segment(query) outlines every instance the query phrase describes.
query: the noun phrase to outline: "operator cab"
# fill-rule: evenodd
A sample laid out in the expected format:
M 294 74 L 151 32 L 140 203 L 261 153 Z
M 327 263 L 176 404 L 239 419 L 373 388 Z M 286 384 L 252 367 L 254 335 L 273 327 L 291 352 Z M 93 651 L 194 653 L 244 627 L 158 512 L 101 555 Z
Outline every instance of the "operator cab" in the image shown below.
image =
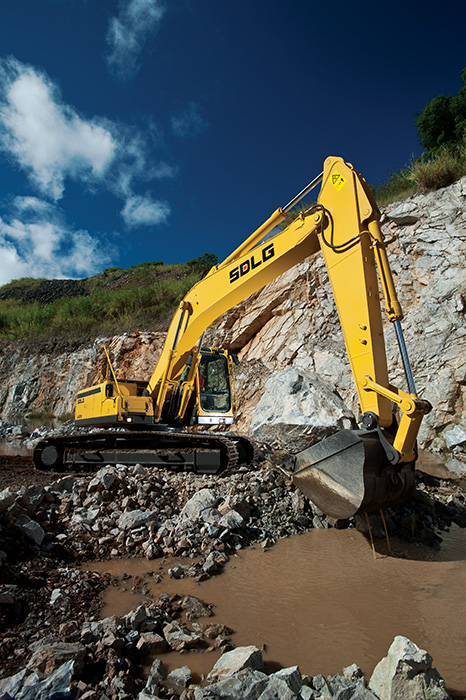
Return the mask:
M 203 425 L 228 425 L 234 423 L 235 405 L 233 363 L 232 358 L 226 351 L 209 348 L 202 348 L 200 355 L 196 381 L 198 387 L 196 405 L 197 423 Z

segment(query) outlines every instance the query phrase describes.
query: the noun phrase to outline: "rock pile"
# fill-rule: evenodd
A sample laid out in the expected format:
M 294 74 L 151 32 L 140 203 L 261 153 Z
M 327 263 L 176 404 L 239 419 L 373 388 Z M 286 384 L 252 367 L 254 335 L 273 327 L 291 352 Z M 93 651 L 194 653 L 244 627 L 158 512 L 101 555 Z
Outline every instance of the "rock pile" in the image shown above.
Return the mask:
M 449 696 L 444 687 L 444 681 L 432 666 L 432 657 L 405 637 L 397 636 L 391 646 L 386 657 L 376 667 L 367 685 L 361 670 L 354 664 L 344 669 L 343 673 L 325 678 L 320 674 L 313 677 L 303 676 L 298 666 L 282 669 L 269 675 L 262 672 L 263 665 L 261 651 L 255 647 L 244 647 L 225 653 L 214 666 L 207 679 L 214 682 L 205 688 L 197 688 L 184 694 L 185 700 L 218 700 L 228 698 L 240 698 L 244 700 L 351 700 L 415 700 L 447 700 Z
M 84 558 L 100 559 L 121 556 L 144 556 L 149 559 L 168 555 L 186 557 L 187 565 L 178 567 L 173 576 L 192 576 L 201 580 L 221 569 L 229 554 L 255 542 L 268 547 L 278 539 L 313 528 L 354 526 L 355 520 L 338 521 L 327 517 L 288 482 L 281 472 L 275 471 L 266 463 L 255 467 L 242 466 L 234 472 L 215 476 L 150 469 L 140 465 L 105 467 L 92 476 L 65 475 L 46 486 L 38 484 L 15 491 L 9 487 L 0 492 L 0 517 L 9 534 L 4 539 L 3 550 L 15 554 L 18 536 L 37 550 L 64 551 L 69 559 Z M 386 512 L 389 533 L 414 541 L 423 541 L 437 546 L 441 540 L 436 531 L 446 529 L 453 522 L 466 527 L 466 508 L 461 490 L 428 477 L 421 477 L 413 499 L 406 506 Z M 373 518 L 373 529 L 377 532 L 378 520 Z
M 70 644 L 48 640 L 39 645 L 28 667 L 13 676 L 0 680 L 0 700 L 48 700 L 73 697 L 83 700 L 108 700 L 112 698 L 124 700 L 153 700 L 178 697 L 182 700 L 407 700 L 449 700 L 443 680 L 432 665 L 432 657 L 405 637 L 396 637 L 385 658 L 380 661 L 367 684 L 361 669 L 355 664 L 343 669 L 342 674 L 326 677 L 320 674 L 313 676 L 303 676 L 298 666 L 284 668 L 268 675 L 263 670 L 262 652 L 254 646 L 238 648 L 224 653 L 209 673 L 206 687 L 192 685 L 189 665 L 174 669 L 168 676 L 162 661 L 157 658 L 153 661 L 145 683 L 136 681 L 131 672 L 137 652 L 151 645 L 156 654 L 162 643 L 162 636 L 153 632 L 138 632 L 145 625 L 150 628 L 158 625 L 158 621 L 139 609 L 124 618 L 109 618 L 83 629 L 81 636 L 87 646 L 80 643 Z M 83 675 L 87 677 L 99 675 L 98 666 L 107 668 L 104 680 L 97 684 L 73 680 Z
M 85 700 L 126 700 L 144 692 L 141 698 L 170 697 L 169 691 L 151 693 L 157 681 L 148 688 L 140 687 L 141 665 L 146 657 L 163 649 L 186 651 L 193 649 L 231 648 L 229 628 L 194 621 L 200 616 L 207 617 L 211 610 L 200 600 L 167 596 L 124 617 L 97 621 L 99 592 L 110 583 L 111 576 L 78 569 L 78 563 L 83 560 L 133 556 L 150 558 L 176 555 L 182 559 L 167 572 L 174 578 L 193 577 L 199 581 L 219 573 L 231 554 L 252 542 L 268 548 L 279 538 L 313 528 L 360 526 L 355 520 L 331 521 L 266 463 L 217 476 L 190 474 L 128 466 L 104 467 L 95 474 L 51 476 L 48 484 L 36 484 L 18 489 L 9 486 L 0 492 L 0 664 L 10 683 L 17 688 L 17 698 L 44 697 L 71 681 Z M 465 494 L 451 484 L 423 476 L 414 499 L 404 507 L 385 514 L 390 533 L 438 546 L 441 531 L 454 522 L 466 526 Z M 236 671 L 228 681 L 240 694 L 222 695 L 225 679 L 217 667 L 208 690 L 186 689 L 185 698 L 250 697 L 241 693 L 249 683 L 263 694 L 287 682 L 279 675 L 268 691 L 268 678 L 260 668 Z M 325 681 L 333 698 L 371 698 L 361 684 L 351 689 Z M 319 698 L 319 688 L 315 679 L 309 684 L 287 691 L 289 697 Z M 190 683 L 186 667 L 170 679 L 180 688 Z M 373 519 L 372 528 L 383 536 L 382 524 Z

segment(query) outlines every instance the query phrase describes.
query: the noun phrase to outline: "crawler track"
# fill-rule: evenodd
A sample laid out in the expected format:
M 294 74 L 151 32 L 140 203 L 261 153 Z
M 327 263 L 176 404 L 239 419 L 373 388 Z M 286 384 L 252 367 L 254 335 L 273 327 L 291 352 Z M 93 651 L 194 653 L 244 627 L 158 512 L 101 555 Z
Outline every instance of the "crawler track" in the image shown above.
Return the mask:
M 240 463 L 252 462 L 255 453 L 253 445 L 244 437 L 207 433 L 176 432 L 169 430 L 157 430 L 153 431 L 101 431 L 90 434 L 53 437 L 39 442 L 32 453 L 35 467 L 42 471 L 66 472 L 73 471 L 94 471 L 108 464 L 144 464 L 156 467 L 167 467 L 192 471 L 199 473 L 218 473 L 227 468 L 234 468 Z

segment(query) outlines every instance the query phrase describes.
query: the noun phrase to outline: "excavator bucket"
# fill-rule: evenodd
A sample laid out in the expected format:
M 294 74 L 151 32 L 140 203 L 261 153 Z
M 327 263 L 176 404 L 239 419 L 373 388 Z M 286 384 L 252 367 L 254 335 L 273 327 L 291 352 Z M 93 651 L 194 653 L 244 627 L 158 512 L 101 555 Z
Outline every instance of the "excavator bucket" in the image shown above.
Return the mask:
M 284 470 L 291 477 L 294 484 L 315 504 L 325 513 L 334 518 L 343 519 L 359 513 L 370 512 L 403 504 L 410 496 L 414 488 L 414 462 L 391 465 L 376 431 L 350 430 L 342 430 L 295 455 L 291 458 L 292 468 L 289 460 Z

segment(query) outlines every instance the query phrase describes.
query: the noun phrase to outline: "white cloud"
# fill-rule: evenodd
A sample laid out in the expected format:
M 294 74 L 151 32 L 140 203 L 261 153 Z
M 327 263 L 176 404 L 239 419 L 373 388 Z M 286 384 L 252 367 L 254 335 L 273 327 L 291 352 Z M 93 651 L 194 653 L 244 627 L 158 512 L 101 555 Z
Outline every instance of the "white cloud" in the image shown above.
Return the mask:
M 178 168 L 168 164 L 164 162 L 157 163 L 159 164 L 154 165 L 150 172 L 152 178 L 160 180 L 165 179 L 171 179 L 177 176 L 178 172 Z
M 208 122 L 202 117 L 199 106 L 195 102 L 190 102 L 184 110 L 180 114 L 173 116 L 171 120 L 172 130 L 175 135 L 184 138 L 196 136 L 208 127 Z
M 121 214 L 125 223 L 128 227 L 147 226 L 154 226 L 166 222 L 170 214 L 170 207 L 168 203 L 160 200 L 156 201 L 147 196 L 132 196 L 126 201 L 125 205 L 121 211 Z
M 120 11 L 117 17 L 111 17 L 106 39 L 110 49 L 107 60 L 110 69 L 118 77 L 123 80 L 131 79 L 139 70 L 138 59 L 148 38 L 157 31 L 166 10 L 160 0 L 121 0 L 120 5 Z
M 91 236 L 87 231 L 71 229 L 64 224 L 60 213 L 55 207 L 34 197 L 16 198 L 14 204 L 17 211 L 25 213 L 24 219 L 13 217 L 8 220 L 0 218 L 0 286 L 18 277 L 49 278 L 81 277 L 94 274 L 111 261 L 109 256 L 102 252 L 101 242 Z
M 52 210 L 55 209 L 53 205 L 46 201 L 33 196 L 16 196 L 13 202 L 15 209 L 21 212 L 32 212 Z
M 107 190 L 126 203 L 121 212 L 127 226 L 155 225 L 165 222 L 171 210 L 167 202 L 136 194 L 140 183 L 173 178 L 177 175 L 177 167 L 156 159 L 156 151 L 163 147 L 162 137 L 156 125 L 151 121 L 145 130 L 100 119 L 85 120 L 75 109 L 62 101 L 57 88 L 48 77 L 32 67 L 21 63 L 14 58 L 0 60 L 0 150 L 25 171 L 39 192 L 55 202 L 63 196 L 67 180 L 72 179 L 91 188 L 96 192 L 98 188 Z M 39 212 L 53 218 L 53 204 L 37 197 L 16 197 L 14 203 L 19 221 L 31 224 Z M 34 240 L 38 240 L 39 232 L 36 228 Z M 21 229 L 16 226 L 17 238 Z
M 90 181 L 102 179 L 115 156 L 117 144 L 110 130 L 95 120 L 85 120 L 71 107 L 61 102 L 56 88 L 45 76 L 34 69 L 10 58 L 0 64 L 0 147 L 14 158 L 30 175 L 40 190 L 46 195 L 57 200 L 63 195 L 66 177 L 78 180 Z
M 31 276 L 29 266 L 26 261 L 21 259 L 15 247 L 4 240 L 0 233 L 0 286 L 6 284 L 12 280 Z

